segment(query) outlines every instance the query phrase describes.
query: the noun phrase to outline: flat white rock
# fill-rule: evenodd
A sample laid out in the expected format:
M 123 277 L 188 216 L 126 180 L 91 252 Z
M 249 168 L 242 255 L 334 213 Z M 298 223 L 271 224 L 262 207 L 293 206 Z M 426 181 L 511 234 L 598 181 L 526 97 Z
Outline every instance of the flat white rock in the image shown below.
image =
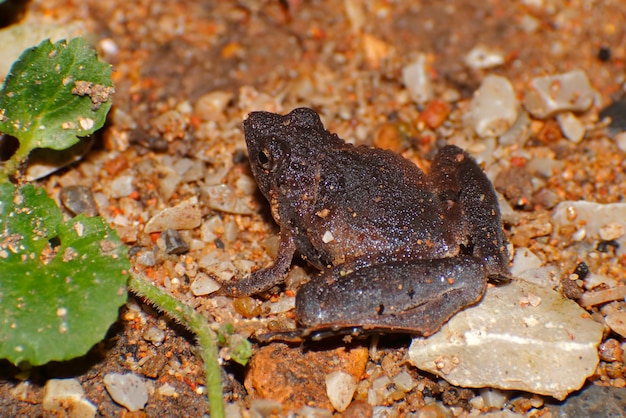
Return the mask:
M 468 117 L 470 118 L 472 127 L 477 134 L 483 138 L 500 136 L 509 130 L 514 124 L 518 118 L 519 106 L 514 89 L 509 80 L 504 77 L 496 75 L 488 75 L 484 79 L 480 87 L 474 94 L 471 104 L 471 108 Z
M 480 303 L 457 314 L 437 333 L 427 338 L 414 338 L 409 351 L 409 358 L 417 368 L 439 375 L 454 385 L 465 387 L 492 387 L 511 390 L 521 390 L 553 397 L 562 400 L 571 392 L 580 388 L 595 369 L 599 361 L 597 351 L 603 332 L 603 326 L 592 320 L 587 313 L 574 302 L 566 299 L 556 292 L 515 278 L 511 283 L 488 289 L 486 295 Z
M 547 118 L 557 113 L 565 111 L 581 112 L 587 110 L 593 102 L 595 93 L 585 72 L 581 70 L 574 70 L 569 72 L 553 75 L 533 78 L 529 83 L 529 87 L 524 96 L 523 104 L 527 111 L 537 118 Z
M 148 400 L 149 396 L 148 391 L 142 379 L 136 375 L 130 373 L 124 374 L 114 373 L 110 373 L 104 376 L 104 382 L 106 390 L 115 402 L 125 407 L 130 411 L 137 411 L 144 408 Z
M 173 207 L 164 209 L 151 218 L 146 224 L 144 231 L 147 233 L 160 232 L 169 228 L 177 230 L 186 230 L 193 229 L 200 226 L 202 218 L 201 211 L 199 206 L 197 197 L 193 197 L 183 201 Z

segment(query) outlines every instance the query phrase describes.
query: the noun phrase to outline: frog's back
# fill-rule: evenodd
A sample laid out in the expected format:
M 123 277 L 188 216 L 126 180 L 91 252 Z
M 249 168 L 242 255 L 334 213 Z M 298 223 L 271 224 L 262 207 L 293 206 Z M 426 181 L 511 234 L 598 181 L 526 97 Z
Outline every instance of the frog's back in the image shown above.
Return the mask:
M 427 175 L 412 163 L 389 151 L 346 144 L 327 153 L 319 161 L 319 179 L 316 202 L 313 206 L 315 215 L 311 217 L 311 230 L 316 232 L 308 238 L 311 243 L 310 251 L 325 251 L 324 257 L 336 264 L 365 257 L 386 258 L 436 258 L 449 255 L 451 251 L 445 234 L 443 209 L 440 200 L 433 191 Z M 326 234 L 326 239 L 319 240 L 320 227 Z

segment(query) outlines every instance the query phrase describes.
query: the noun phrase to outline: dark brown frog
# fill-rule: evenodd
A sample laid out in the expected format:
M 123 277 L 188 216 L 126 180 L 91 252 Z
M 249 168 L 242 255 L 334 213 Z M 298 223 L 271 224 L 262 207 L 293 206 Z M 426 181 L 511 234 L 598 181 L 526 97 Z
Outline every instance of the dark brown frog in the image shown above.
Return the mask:
M 509 277 L 508 257 L 496 195 L 490 182 L 473 159 L 457 146 L 445 146 L 438 152 L 428 175 L 401 156 L 385 150 L 347 144 L 336 135 L 325 130 L 318 115 L 311 109 L 299 108 L 284 116 L 267 112 L 252 112 L 243 123 L 252 171 L 260 189 L 270 203 L 272 214 L 280 228 L 280 247 L 275 262 L 230 287 L 228 292 L 238 295 L 249 295 L 267 290 L 284 279 L 295 253 L 299 253 L 323 273 L 300 288 L 296 297 L 297 320 L 310 330 L 351 328 L 401 331 L 424 335 L 434 333 L 456 312 L 480 300 L 485 291 L 488 278 L 504 280 Z

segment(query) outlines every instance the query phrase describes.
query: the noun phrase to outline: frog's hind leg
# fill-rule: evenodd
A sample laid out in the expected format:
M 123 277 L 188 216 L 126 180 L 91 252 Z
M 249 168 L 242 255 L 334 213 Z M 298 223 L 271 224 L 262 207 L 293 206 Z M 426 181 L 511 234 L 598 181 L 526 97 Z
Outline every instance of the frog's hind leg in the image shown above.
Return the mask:
M 428 335 L 437 331 L 452 315 L 481 299 L 486 289 L 486 271 L 482 261 L 474 257 L 459 256 L 432 260 L 415 260 L 376 265 L 364 268 L 345 275 L 328 273 L 309 282 L 300 289 L 296 298 L 296 314 L 302 325 L 315 329 L 324 328 L 336 329 L 358 327 L 366 330 L 378 329 Z
M 447 222 L 450 228 L 457 228 L 455 232 L 451 229 L 450 234 L 459 233 L 465 234 L 460 240 L 465 242 L 472 251 L 473 255 L 482 259 L 486 266 L 488 277 L 503 279 L 510 278 L 509 260 L 505 236 L 503 232 L 500 212 L 496 194 L 491 183 L 484 173 L 471 156 L 458 147 L 450 145 L 441 149 L 432 164 L 430 175 L 439 197 L 448 208 L 449 218 Z

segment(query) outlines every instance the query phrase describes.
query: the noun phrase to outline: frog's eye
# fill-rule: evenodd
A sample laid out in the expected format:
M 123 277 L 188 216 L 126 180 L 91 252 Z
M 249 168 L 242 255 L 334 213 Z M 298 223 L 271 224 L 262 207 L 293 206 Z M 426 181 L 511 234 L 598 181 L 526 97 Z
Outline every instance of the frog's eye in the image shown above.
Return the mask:
M 259 165 L 264 169 L 269 170 L 270 168 L 270 158 L 268 150 L 264 149 L 260 151 L 259 152 L 257 156 L 257 157 Z

